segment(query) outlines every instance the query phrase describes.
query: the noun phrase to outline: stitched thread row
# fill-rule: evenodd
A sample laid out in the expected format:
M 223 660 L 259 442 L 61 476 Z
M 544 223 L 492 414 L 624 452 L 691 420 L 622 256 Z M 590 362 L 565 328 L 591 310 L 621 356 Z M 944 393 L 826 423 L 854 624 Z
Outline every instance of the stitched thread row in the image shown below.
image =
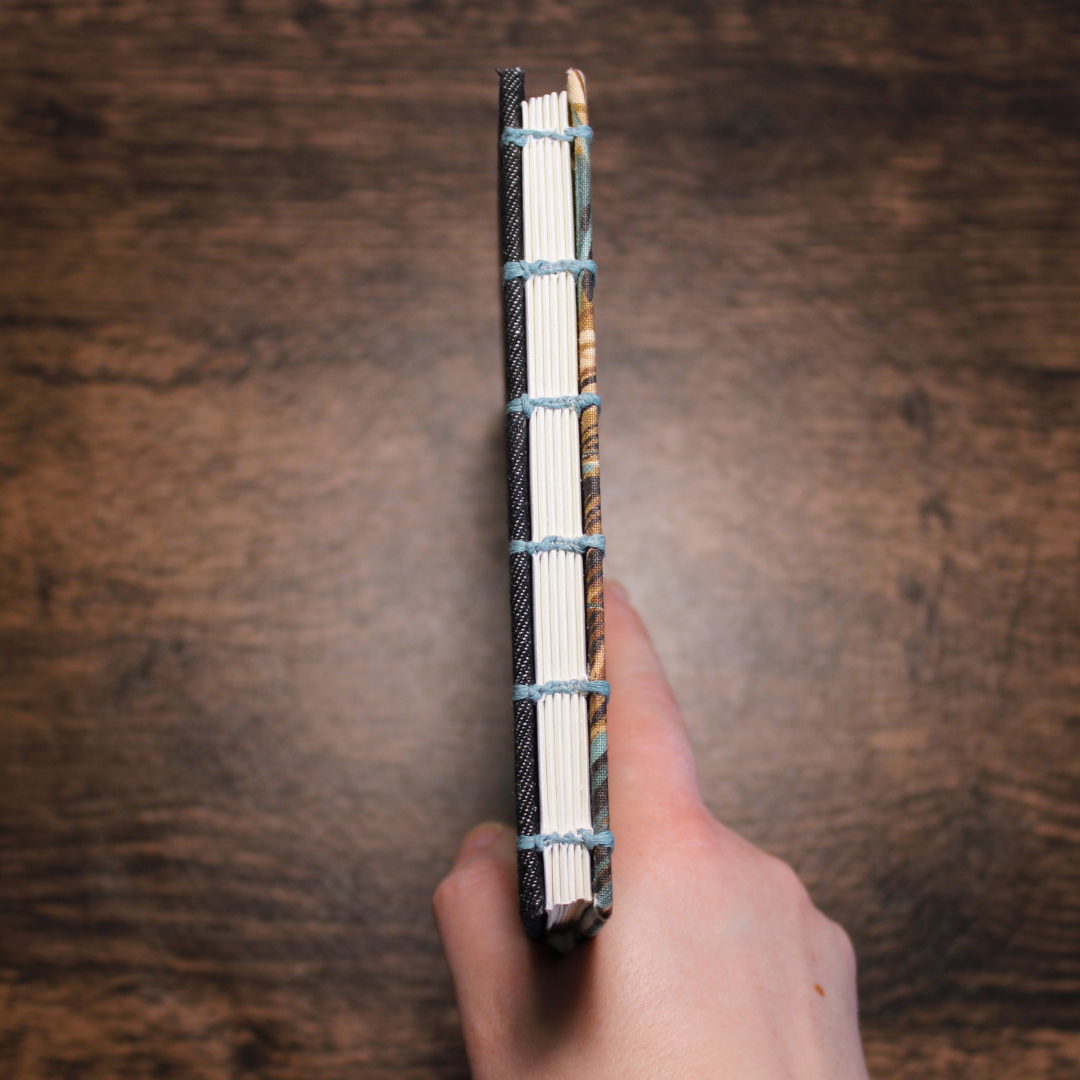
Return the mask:
M 614 845 L 614 837 L 610 831 L 594 832 L 590 829 L 581 829 L 564 834 L 546 833 L 517 837 L 517 850 L 541 852 L 547 848 L 560 844 L 575 845 L 583 845 L 590 851 L 598 847 L 612 849 Z
M 576 137 L 592 141 L 593 133 L 591 127 L 587 125 L 581 125 L 567 128 L 565 132 L 561 133 L 548 130 L 513 128 L 504 128 L 500 141 L 501 145 L 511 144 L 523 148 L 528 138 L 544 138 L 560 141 L 573 142 Z
M 534 276 L 541 276 L 569 272 L 577 280 L 585 271 L 589 271 L 595 279 L 597 268 L 596 263 L 591 259 L 563 259 L 561 260 L 512 261 L 504 264 L 503 275 L 504 282 L 520 278 L 526 280 Z
M 514 684 L 513 689 L 513 701 L 528 700 L 538 702 L 542 697 L 560 693 L 571 694 L 597 694 L 606 698 L 610 696 L 610 683 L 605 680 L 552 680 L 542 684 Z
M 603 553 L 605 549 L 605 539 L 603 535 L 598 534 L 593 536 L 565 537 L 553 535 L 545 537 L 538 541 L 513 540 L 509 542 L 509 553 L 534 555 L 552 551 L 561 551 L 580 554 L 584 554 L 587 549 L 595 549 Z
M 529 419 L 536 409 L 555 409 L 574 408 L 579 416 L 584 409 L 594 405 L 599 409 L 601 405 L 600 396 L 594 393 L 583 394 L 554 397 L 535 397 L 525 394 L 508 402 L 506 409 L 507 413 L 522 413 Z

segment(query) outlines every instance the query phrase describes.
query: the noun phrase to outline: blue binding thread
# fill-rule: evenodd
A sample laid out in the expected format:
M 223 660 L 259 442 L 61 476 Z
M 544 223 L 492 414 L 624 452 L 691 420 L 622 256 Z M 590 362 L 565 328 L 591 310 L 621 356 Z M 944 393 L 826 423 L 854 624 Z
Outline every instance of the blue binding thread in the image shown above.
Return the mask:
M 593 136 L 592 128 L 588 125 L 582 125 L 575 127 L 568 127 L 563 133 L 547 130 L 535 129 L 507 128 L 503 130 L 500 141 L 501 145 L 511 144 L 523 148 L 528 138 L 538 139 L 543 138 L 560 141 L 573 142 L 576 138 L 580 138 L 591 141 Z
M 596 833 L 589 829 L 580 829 L 565 834 L 547 833 L 521 836 L 517 836 L 517 850 L 541 852 L 547 848 L 560 844 L 575 845 L 583 845 L 590 851 L 598 847 L 612 849 L 614 845 L 614 835 L 608 830 Z
M 601 405 L 600 396 L 594 393 L 583 394 L 554 397 L 532 397 L 526 393 L 512 400 L 507 404 L 506 413 L 522 413 L 529 419 L 537 408 L 547 409 L 555 409 L 574 408 L 579 416 L 584 409 L 594 405 L 599 409 Z
M 513 540 L 509 542 L 509 553 L 534 555 L 552 551 L 561 551 L 580 554 L 584 554 L 587 549 L 595 549 L 603 553 L 605 549 L 605 539 L 603 535 L 597 534 L 570 538 L 553 535 L 545 537 L 540 541 Z
M 503 274 L 504 282 L 520 278 L 527 280 L 531 277 L 570 272 L 577 281 L 583 272 L 588 271 L 595 277 L 597 270 L 596 263 L 591 259 L 564 259 L 552 261 L 546 260 L 508 262 L 504 266 Z
M 606 698 L 610 696 L 610 683 L 605 680 L 554 680 L 541 684 L 514 684 L 513 689 L 513 701 L 527 700 L 538 702 L 542 697 L 562 693 L 596 694 Z

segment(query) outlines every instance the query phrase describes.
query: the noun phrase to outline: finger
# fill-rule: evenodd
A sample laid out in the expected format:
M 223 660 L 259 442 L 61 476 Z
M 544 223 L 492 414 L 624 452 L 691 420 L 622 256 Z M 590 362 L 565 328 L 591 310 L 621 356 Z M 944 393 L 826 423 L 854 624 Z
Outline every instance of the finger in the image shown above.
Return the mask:
M 678 811 L 689 805 L 701 806 L 695 766 L 685 724 L 643 623 L 620 584 L 608 581 L 605 587 L 606 653 L 607 673 L 612 689 L 608 710 L 609 738 L 609 778 L 614 821 L 625 822 L 645 814 L 654 820 L 659 806 Z
M 450 872 L 436 890 L 433 902 L 436 921 L 450 968 L 464 1023 L 478 1030 L 466 1032 L 467 1037 L 491 1035 L 513 1009 L 526 965 L 530 960 L 530 945 L 523 931 L 518 914 L 515 832 L 499 823 L 483 823 L 465 836 Z

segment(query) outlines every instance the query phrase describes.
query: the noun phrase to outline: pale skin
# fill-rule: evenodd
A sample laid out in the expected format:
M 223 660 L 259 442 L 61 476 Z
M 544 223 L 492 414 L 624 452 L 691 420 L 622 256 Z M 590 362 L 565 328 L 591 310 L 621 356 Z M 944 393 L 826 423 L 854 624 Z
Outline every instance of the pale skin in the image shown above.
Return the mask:
M 434 894 L 435 914 L 456 990 L 472 1074 L 478 1080 L 622 1080 L 705 1077 L 738 1080 L 856 1080 L 867 1076 L 858 1030 L 854 951 L 844 930 L 817 910 L 793 870 L 718 823 L 702 803 L 686 728 L 643 624 L 621 588 L 610 583 L 607 590 L 607 671 L 613 689 L 609 707 L 609 772 L 611 817 L 617 840 L 613 858 L 615 915 L 597 937 L 564 957 L 525 938 L 518 918 L 514 832 L 494 822 L 476 826 L 464 839 L 452 868 Z

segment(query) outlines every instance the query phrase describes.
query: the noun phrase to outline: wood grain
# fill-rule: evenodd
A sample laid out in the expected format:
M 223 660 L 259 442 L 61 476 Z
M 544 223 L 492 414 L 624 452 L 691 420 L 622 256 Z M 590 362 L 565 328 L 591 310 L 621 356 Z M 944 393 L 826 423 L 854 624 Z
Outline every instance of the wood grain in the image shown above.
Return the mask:
M 534 92 L 556 88 L 568 63 L 587 71 L 593 123 L 598 325 L 609 565 L 646 613 L 689 718 L 709 803 L 723 819 L 797 866 L 818 902 L 856 938 L 869 1058 L 876 1077 L 1067 1078 L 1080 1071 L 1080 705 L 1080 113 L 1080 17 L 1068 4 L 984 2 L 461 3 L 60 1 L 0 7 L 0 640 L 0 1065 L 13 1079 L 451 1077 L 466 1074 L 454 1005 L 427 902 L 462 832 L 479 816 L 510 816 L 510 730 L 495 223 L 494 66 L 521 62 Z

